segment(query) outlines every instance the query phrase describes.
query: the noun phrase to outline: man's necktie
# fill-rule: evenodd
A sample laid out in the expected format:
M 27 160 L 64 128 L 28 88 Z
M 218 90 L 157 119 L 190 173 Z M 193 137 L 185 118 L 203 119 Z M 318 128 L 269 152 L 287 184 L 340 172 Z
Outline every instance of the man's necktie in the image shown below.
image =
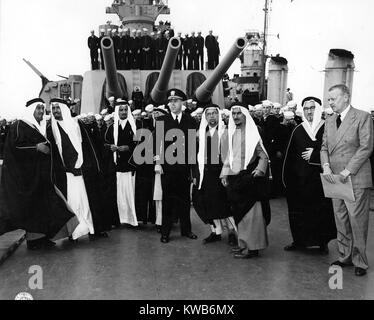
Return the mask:
M 179 121 L 178 116 L 177 114 L 175 120 L 176 125 L 179 125 Z
M 337 125 L 338 130 L 342 122 L 341 117 L 341 115 L 338 115 L 338 116 L 336 121 Z

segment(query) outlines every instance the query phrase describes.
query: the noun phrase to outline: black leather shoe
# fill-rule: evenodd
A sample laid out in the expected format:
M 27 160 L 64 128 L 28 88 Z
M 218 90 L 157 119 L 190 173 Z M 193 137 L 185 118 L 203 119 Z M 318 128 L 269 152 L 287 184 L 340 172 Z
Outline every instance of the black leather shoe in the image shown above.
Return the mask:
M 73 236 L 69 236 L 68 240 L 70 241 L 68 242 L 77 243 L 78 243 L 78 239 L 75 239 L 75 240 L 71 237 Z
M 52 248 L 56 246 L 56 243 L 46 238 L 43 241 L 43 247 L 49 249 L 47 248 Z
M 364 269 L 359 267 L 355 267 L 355 275 L 358 276 L 363 276 L 367 274 L 367 271 Z
M 221 235 L 218 235 L 214 233 L 211 233 L 207 238 L 203 240 L 203 244 L 211 243 L 219 241 L 221 241 L 222 238 Z
M 284 247 L 285 252 L 286 251 L 295 251 L 303 249 L 303 247 L 299 246 L 294 243 L 291 244 Z
M 169 241 L 170 241 L 168 236 L 162 236 L 160 240 L 161 242 L 167 244 L 165 243 L 169 243 Z
M 198 237 L 193 233 L 191 232 L 187 234 L 182 234 L 183 237 L 186 237 L 190 239 L 196 240 Z
M 258 250 L 254 250 L 252 251 L 248 251 L 248 253 L 236 253 L 234 256 L 234 258 L 239 259 L 248 259 L 256 257 L 260 256 L 259 255 L 259 254 Z
M 27 241 L 27 249 L 30 250 L 39 250 L 43 248 L 42 242 L 38 239 L 38 240 Z
M 343 268 L 346 267 L 353 266 L 353 264 L 351 263 L 343 263 L 338 260 L 336 261 L 332 263 L 331 262 L 331 266 L 339 266 Z
M 231 233 L 230 235 L 229 233 L 228 240 L 229 245 L 233 247 L 238 245 L 238 242 L 235 234 Z

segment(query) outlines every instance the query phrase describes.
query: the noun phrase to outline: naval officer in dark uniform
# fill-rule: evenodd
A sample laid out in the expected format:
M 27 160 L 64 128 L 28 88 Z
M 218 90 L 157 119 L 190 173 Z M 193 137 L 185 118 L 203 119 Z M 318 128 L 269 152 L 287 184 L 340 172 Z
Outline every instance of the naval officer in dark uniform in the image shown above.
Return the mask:
M 163 146 L 156 156 L 157 161 L 161 160 L 163 173 L 162 178 L 163 202 L 162 204 L 163 208 L 162 231 L 161 243 L 169 243 L 169 237 L 174 218 L 180 218 L 181 235 L 193 239 L 197 239 L 197 236 L 191 232 L 190 209 L 190 190 L 192 173 L 189 158 L 193 158 L 194 154 L 188 154 L 188 130 L 196 130 L 196 125 L 194 120 L 187 114 L 182 113 L 182 101 L 186 101 L 187 97 L 181 90 L 175 89 L 170 89 L 167 95 L 169 103 L 170 113 L 162 118 L 164 135 L 161 142 L 156 140 L 156 145 L 161 145 Z M 173 138 L 172 142 L 167 136 L 171 134 Z M 156 128 L 156 137 L 160 135 L 157 132 L 160 128 Z
M 100 46 L 99 41 L 99 39 L 95 34 L 94 30 L 91 31 L 91 35 L 88 39 L 88 46 L 90 50 L 91 64 L 92 70 L 96 70 L 99 69 L 98 54 L 98 50 Z

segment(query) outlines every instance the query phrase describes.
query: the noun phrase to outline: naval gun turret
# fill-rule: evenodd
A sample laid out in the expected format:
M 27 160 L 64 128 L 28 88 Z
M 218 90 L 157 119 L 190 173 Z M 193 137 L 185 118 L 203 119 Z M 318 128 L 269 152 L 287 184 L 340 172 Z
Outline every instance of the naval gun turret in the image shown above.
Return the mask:
M 102 71 L 98 70 L 86 72 L 84 76 L 82 99 L 82 113 L 92 112 L 97 113 L 108 105 L 106 100 L 111 96 L 128 99 L 131 95 L 133 88 L 138 87 L 142 91 L 147 102 L 157 104 L 164 104 L 166 99 L 166 93 L 169 88 L 177 88 L 185 92 L 188 98 L 195 99 L 201 104 L 212 102 L 222 107 L 225 106 L 224 93 L 222 79 L 235 60 L 246 46 L 248 42 L 243 38 L 238 38 L 225 56 L 215 70 L 174 70 L 175 63 L 181 44 L 180 38 L 170 38 L 166 55 L 161 70 L 133 70 L 125 71 L 116 69 L 114 54 L 113 42 L 110 37 L 105 37 L 102 41 L 102 46 L 106 70 Z

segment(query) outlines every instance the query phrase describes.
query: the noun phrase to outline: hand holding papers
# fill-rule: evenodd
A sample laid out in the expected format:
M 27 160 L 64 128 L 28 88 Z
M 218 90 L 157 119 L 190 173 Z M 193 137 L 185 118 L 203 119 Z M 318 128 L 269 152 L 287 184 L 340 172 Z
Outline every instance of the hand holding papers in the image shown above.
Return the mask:
M 347 178 L 345 184 L 340 177 L 340 175 L 333 175 L 335 184 L 325 178 L 327 177 L 325 177 L 322 173 L 321 175 L 321 179 L 325 196 L 326 198 L 339 199 L 352 202 L 355 201 L 353 190 L 351 177 Z

